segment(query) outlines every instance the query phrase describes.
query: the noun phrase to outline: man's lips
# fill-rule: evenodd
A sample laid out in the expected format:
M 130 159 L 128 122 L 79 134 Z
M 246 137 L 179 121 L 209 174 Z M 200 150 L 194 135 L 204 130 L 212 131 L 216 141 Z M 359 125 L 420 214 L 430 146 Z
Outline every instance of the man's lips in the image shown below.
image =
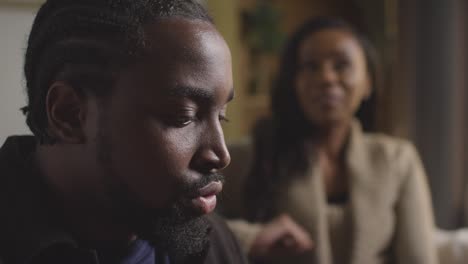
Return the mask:
M 198 210 L 205 214 L 212 212 L 215 209 L 217 201 L 216 195 L 220 193 L 222 190 L 222 183 L 219 181 L 215 181 L 210 183 L 202 188 L 198 190 L 197 197 L 193 198 L 191 201 L 193 207 Z

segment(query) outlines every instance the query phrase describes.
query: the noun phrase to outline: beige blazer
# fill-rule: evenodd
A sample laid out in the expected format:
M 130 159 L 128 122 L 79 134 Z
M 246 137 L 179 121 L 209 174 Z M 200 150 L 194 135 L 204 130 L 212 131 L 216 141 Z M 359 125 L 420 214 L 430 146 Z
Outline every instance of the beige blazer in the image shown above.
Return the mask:
M 405 141 L 378 134 L 364 134 L 357 121 L 353 125 L 346 151 L 346 163 L 350 179 L 350 216 L 351 235 L 348 256 L 350 264 L 375 264 L 386 263 L 409 264 L 436 264 L 437 258 L 433 237 L 434 222 L 430 196 L 425 173 L 418 155 L 413 145 Z M 305 177 L 301 177 L 284 188 L 284 192 L 277 197 L 272 197 L 272 201 L 280 211 L 290 214 L 292 218 L 309 232 L 316 245 L 314 252 L 294 259 L 278 260 L 278 263 L 310 263 L 334 264 L 331 253 L 326 212 L 326 197 L 320 171 L 317 164 L 313 163 Z M 225 193 L 220 200 L 221 211 L 226 217 L 238 220 L 229 220 L 229 224 L 245 250 L 249 248 L 262 224 L 258 223 L 249 223 L 241 219 L 244 214 L 242 206 L 242 187 L 252 159 L 252 151 L 250 142 L 244 142 L 230 146 L 232 162 L 226 173 Z

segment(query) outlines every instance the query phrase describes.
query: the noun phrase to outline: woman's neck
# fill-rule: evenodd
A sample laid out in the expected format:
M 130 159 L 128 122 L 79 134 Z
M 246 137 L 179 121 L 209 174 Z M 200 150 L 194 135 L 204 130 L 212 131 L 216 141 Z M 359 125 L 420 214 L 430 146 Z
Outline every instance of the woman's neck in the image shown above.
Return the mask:
M 315 132 L 312 138 L 312 141 L 315 148 L 318 152 L 332 160 L 336 160 L 340 158 L 342 151 L 348 137 L 351 126 L 351 122 L 342 122 L 327 126 L 316 128 L 316 134 Z

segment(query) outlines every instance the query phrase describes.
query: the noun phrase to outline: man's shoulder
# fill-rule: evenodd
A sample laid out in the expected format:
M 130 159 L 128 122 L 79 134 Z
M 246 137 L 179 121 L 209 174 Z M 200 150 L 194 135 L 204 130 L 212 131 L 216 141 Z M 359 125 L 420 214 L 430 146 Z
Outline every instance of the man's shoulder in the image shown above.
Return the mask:
M 23 263 L 23 260 L 36 253 L 36 249 L 45 245 L 51 241 L 59 241 L 59 237 L 50 231 L 53 217 L 49 212 L 49 204 L 45 203 L 49 198 L 44 188 L 44 184 L 38 175 L 32 161 L 33 154 L 35 150 L 36 142 L 33 136 L 14 136 L 7 139 L 0 149 L 0 211 L 4 214 L 0 218 L 0 264 L 5 263 Z M 41 240 L 44 233 L 48 236 L 53 237 L 44 242 Z
M 34 150 L 36 142 L 33 136 L 14 136 L 7 138 L 0 148 L 0 174 L 1 176 L 9 174 L 14 173 L 25 167 L 23 166 L 27 161 L 27 159 Z
M 18 193 L 18 188 L 28 184 L 24 178 L 30 176 L 31 164 L 30 165 L 31 154 L 34 150 L 35 146 L 35 141 L 33 136 L 14 136 L 8 138 L 3 144 L 0 149 L 0 202 L 13 195 Z
M 210 248 L 205 264 L 223 263 L 230 264 L 240 264 L 247 263 L 246 258 L 240 247 L 238 242 L 230 230 L 227 226 L 224 220 L 219 216 L 213 213 L 205 217 L 210 223 L 212 228 L 210 236 Z

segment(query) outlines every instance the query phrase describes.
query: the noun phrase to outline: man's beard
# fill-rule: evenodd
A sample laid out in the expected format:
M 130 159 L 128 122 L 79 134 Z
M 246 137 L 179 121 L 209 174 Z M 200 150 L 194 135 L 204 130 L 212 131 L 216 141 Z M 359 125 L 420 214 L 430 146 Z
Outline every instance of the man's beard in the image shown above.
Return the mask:
M 173 208 L 164 212 L 153 212 L 149 215 L 142 215 L 133 217 L 137 235 L 151 244 L 158 250 L 162 250 L 168 254 L 172 262 L 177 263 L 192 263 L 193 259 L 203 258 L 207 252 L 209 245 L 209 240 L 210 226 L 207 220 L 203 217 L 187 217 L 176 205 Z
M 157 250 L 162 250 L 168 254 L 172 263 L 196 263 L 196 260 L 203 258 L 207 252 L 209 247 L 209 236 L 211 227 L 207 219 L 195 212 L 187 204 L 188 200 L 184 199 L 175 203 L 168 209 L 151 210 L 147 210 L 140 208 L 135 204 L 129 206 L 127 212 L 134 213 L 128 219 L 140 239 L 148 240 Z M 213 181 L 222 181 L 223 177 L 219 174 L 210 174 L 205 176 L 198 182 L 190 185 L 185 193 L 191 193 Z
M 147 241 L 154 246 L 156 250 L 156 254 L 167 254 L 172 263 L 196 263 L 206 255 L 209 247 L 209 236 L 211 228 L 209 222 L 204 217 L 193 211 L 188 204 L 190 200 L 186 198 L 177 201 L 167 208 L 163 209 L 151 209 L 144 206 L 143 203 L 139 202 L 125 184 L 118 179 L 117 174 L 112 167 L 111 159 L 111 155 L 113 147 L 109 140 L 105 135 L 103 129 L 101 129 L 97 139 L 98 157 L 98 162 L 104 170 L 105 175 L 104 180 L 108 191 L 107 195 L 110 206 L 115 218 L 131 228 L 139 238 Z M 219 174 L 209 174 L 202 177 L 196 182 L 185 183 L 183 189 L 183 194 L 187 194 L 187 198 L 199 189 L 214 181 L 223 181 L 224 177 Z

